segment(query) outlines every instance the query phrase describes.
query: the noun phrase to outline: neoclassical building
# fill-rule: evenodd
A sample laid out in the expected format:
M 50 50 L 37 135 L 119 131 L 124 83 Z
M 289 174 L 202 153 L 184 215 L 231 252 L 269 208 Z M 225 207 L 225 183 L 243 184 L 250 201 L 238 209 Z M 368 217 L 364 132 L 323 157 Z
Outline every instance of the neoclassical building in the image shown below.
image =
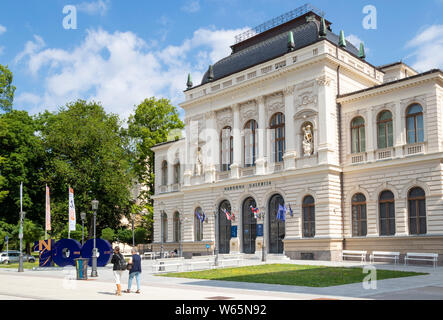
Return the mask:
M 416 252 L 437 252 L 443 260 L 443 74 L 440 69 L 419 73 L 401 62 L 377 67 L 366 61 L 363 44 L 358 49 L 345 40 L 344 33 L 335 34 L 321 11 L 309 6 L 304 6 L 238 36 L 231 55 L 210 66 L 199 85 L 193 85 L 189 76 L 184 102 L 180 106 L 185 110 L 186 138 L 155 146 L 156 192 L 154 199 L 154 250 L 179 250 L 186 256 L 212 253 L 215 247 L 222 253 L 240 252 L 260 255 L 263 248 L 269 254 L 283 254 L 293 259 L 338 260 L 343 249 L 353 250 Z M 285 220 L 279 219 L 277 213 L 282 206 L 287 209 Z M 226 212 L 234 215 L 230 221 Z

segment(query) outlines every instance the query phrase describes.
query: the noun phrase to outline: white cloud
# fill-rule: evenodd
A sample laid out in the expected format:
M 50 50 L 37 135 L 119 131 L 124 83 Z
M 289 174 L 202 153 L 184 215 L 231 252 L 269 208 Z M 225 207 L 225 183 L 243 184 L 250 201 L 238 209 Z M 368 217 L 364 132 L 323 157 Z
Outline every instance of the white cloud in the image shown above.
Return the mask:
M 0 35 L 6 32 L 7 30 L 7 28 L 1 25 L 0 26 Z
M 435 68 L 443 69 L 443 25 L 433 25 L 424 29 L 406 44 L 406 48 L 414 50 L 407 58 L 414 58 L 414 62 L 412 62 L 412 67 L 418 71 L 423 72 Z
M 26 44 L 24 50 L 16 58 L 16 62 L 25 64 L 31 74 L 43 84 L 38 93 L 26 92 L 17 96 L 16 101 L 29 108 L 34 113 L 47 109 L 54 109 L 76 99 L 96 100 L 101 102 L 107 111 L 119 114 L 126 119 L 132 111 L 134 105 L 151 96 L 166 97 L 176 104 L 182 101 L 188 72 L 192 73 L 194 84 L 198 84 L 207 68 L 212 63 L 230 54 L 230 46 L 234 40 L 234 35 L 244 30 L 216 30 L 203 28 L 194 32 L 193 37 L 185 40 L 179 45 L 155 50 L 133 32 L 116 32 L 112 33 L 102 30 L 88 30 L 85 39 L 77 46 L 69 50 L 53 48 L 45 48 L 43 39 L 37 36 Z
M 360 48 L 360 44 L 362 43 L 364 44 L 366 43 L 357 36 L 358 35 L 350 34 L 349 36 L 345 37 L 346 41 L 350 42 L 352 44 L 358 49 Z M 366 44 L 365 47 L 365 51 L 366 55 L 370 52 L 370 48 L 366 47 Z
M 4 52 L 4 47 L 2 46 L 0 46 L 0 54 L 1 56 Z
M 95 14 L 105 15 L 108 9 L 110 4 L 110 0 L 96 0 L 98 1 L 90 2 L 83 2 L 77 5 L 76 7 L 79 12 L 83 12 L 90 15 L 97 15 Z
M 199 11 L 200 9 L 200 4 L 199 0 L 188 0 L 181 8 L 182 11 L 189 13 L 194 13 Z

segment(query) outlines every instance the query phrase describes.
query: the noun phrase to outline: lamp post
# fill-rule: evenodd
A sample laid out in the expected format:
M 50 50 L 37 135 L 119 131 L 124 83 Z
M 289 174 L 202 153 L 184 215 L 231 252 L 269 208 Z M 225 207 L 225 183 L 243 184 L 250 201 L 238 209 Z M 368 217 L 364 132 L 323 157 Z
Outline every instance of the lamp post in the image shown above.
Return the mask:
M 82 247 L 84 244 L 84 223 L 86 218 L 86 214 L 85 212 L 81 212 L 80 215 L 82 222 Z
M 135 247 L 135 237 L 134 226 L 135 214 L 133 213 L 131 214 L 132 226 L 132 238 L 133 236 L 132 246 Z
M 218 208 L 217 203 L 214 207 L 214 243 L 215 263 L 214 261 L 216 268 L 218 265 L 219 255 L 218 244 L 219 232 L 218 213 Z
M 92 266 L 91 277 L 98 277 L 97 270 L 97 259 L 96 240 L 96 213 L 98 209 L 99 202 L 98 200 L 94 200 L 91 202 L 92 210 L 94 211 L 93 215 L 94 219 L 93 224 L 94 222 L 94 234 L 92 262 Z
M 262 214 L 263 224 L 263 235 L 262 252 L 262 262 L 266 262 L 266 251 L 265 246 L 266 240 L 265 236 L 267 232 L 266 233 L 265 224 L 265 219 L 266 215 L 264 211 Z
M 27 213 L 22 210 L 20 212 L 20 225 L 19 230 L 20 248 L 19 263 L 18 272 L 24 272 L 23 263 L 23 222 L 26 214 Z

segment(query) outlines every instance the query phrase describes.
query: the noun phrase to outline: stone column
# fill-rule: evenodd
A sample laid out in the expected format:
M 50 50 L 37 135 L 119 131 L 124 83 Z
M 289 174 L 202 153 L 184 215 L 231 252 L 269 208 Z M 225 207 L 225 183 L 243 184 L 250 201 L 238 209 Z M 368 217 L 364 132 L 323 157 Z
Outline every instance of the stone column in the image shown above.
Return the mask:
M 240 105 L 236 103 L 233 107 L 233 162 L 231 165 L 231 178 L 237 179 L 240 178 L 241 157 L 242 153 L 241 146 L 241 138 L 240 115 Z
M 193 174 L 193 168 L 191 158 L 191 145 L 192 147 L 191 140 L 192 142 L 191 133 L 191 120 L 188 118 L 185 119 L 186 131 L 186 140 L 185 155 L 185 159 L 183 179 L 184 186 L 190 186 L 191 184 L 191 178 Z
M 374 152 L 377 148 L 376 134 L 376 130 L 373 130 L 376 128 L 376 124 L 374 121 L 374 112 L 373 108 L 369 108 L 367 114 L 367 123 L 365 123 L 365 127 L 366 135 L 365 137 L 366 141 L 366 146 L 367 160 L 368 162 L 372 162 L 375 160 L 374 156 Z
M 257 132 L 258 144 L 258 152 L 256 162 L 256 175 L 264 175 L 266 172 L 266 132 L 267 128 L 266 121 L 265 98 L 264 96 L 261 96 L 256 99 L 258 106 L 258 128 Z
M 335 96 L 330 85 L 332 80 L 328 76 L 323 76 L 317 79 L 319 104 L 318 147 L 318 151 L 319 165 L 324 164 L 337 163 L 334 159 L 334 146 L 336 150 L 336 129 L 337 123 L 331 117 L 331 113 L 336 113 L 336 103 Z
M 395 158 L 402 158 L 403 156 L 403 146 L 406 142 L 406 138 L 405 131 L 406 133 L 405 124 L 405 117 L 401 109 L 401 104 L 397 101 L 395 104 L 393 118 L 394 123 L 393 124 L 394 144 L 395 154 Z
M 284 160 L 285 169 L 288 170 L 295 169 L 295 159 L 297 155 L 296 150 L 295 138 L 294 115 L 295 112 L 294 107 L 294 93 L 295 87 L 291 86 L 283 90 L 285 107 L 285 153 L 283 158 Z

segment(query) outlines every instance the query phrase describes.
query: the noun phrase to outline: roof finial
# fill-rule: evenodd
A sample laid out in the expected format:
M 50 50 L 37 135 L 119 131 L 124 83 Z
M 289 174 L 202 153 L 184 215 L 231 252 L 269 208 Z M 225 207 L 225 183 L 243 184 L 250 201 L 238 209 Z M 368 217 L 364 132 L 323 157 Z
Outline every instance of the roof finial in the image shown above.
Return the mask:
M 327 35 L 326 30 L 327 30 L 326 27 L 325 19 L 322 16 L 321 20 L 319 33 L 319 37 L 322 38 L 326 38 Z
M 357 56 L 361 59 L 365 59 L 366 58 L 364 44 L 362 43 L 360 43 L 359 55 Z
M 347 46 L 346 41 L 344 34 L 344 31 L 342 30 L 340 31 L 339 46 L 341 47 L 345 47 Z
M 214 66 L 210 65 L 208 71 L 208 81 L 212 82 L 214 80 L 214 76 L 213 67 Z
M 192 78 L 190 73 L 188 74 L 187 87 L 189 89 L 193 87 L 193 85 Z
M 288 51 L 294 51 L 295 49 L 295 47 L 294 36 L 292 31 L 290 31 L 288 35 Z

